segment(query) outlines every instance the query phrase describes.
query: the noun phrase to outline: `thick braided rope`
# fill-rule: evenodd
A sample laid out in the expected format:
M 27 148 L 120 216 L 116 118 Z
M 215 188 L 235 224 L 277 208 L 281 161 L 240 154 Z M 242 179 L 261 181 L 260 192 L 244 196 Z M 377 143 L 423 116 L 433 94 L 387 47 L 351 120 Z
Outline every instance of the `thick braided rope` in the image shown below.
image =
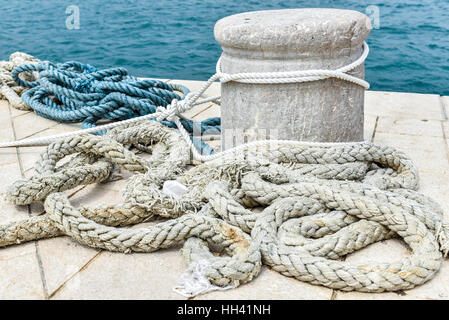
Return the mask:
M 59 229 L 79 242 L 92 247 L 121 252 L 151 252 L 176 245 L 186 239 L 193 237 L 203 240 L 208 243 L 222 246 L 231 257 L 211 257 L 206 273 L 210 281 L 220 286 L 232 285 L 236 286 L 251 280 L 254 276 L 258 274 L 261 266 L 259 249 L 257 245 L 251 243 L 249 236 L 219 219 L 191 214 L 187 214 L 181 217 L 149 227 L 134 229 L 119 229 L 98 224 L 87 218 L 71 206 L 64 194 L 54 193 L 48 197 L 45 203 L 46 212 Z
M 172 246 L 190 237 L 196 237 L 209 243 L 222 246 L 231 257 L 210 257 L 204 274 L 213 283 L 220 286 L 235 286 L 248 281 L 258 274 L 261 265 L 259 248 L 251 244 L 249 236 L 220 220 L 210 217 L 198 217 L 194 213 L 205 203 L 193 200 L 188 206 L 172 207 L 173 212 L 167 213 L 170 208 L 165 201 L 158 201 L 159 185 L 163 179 L 173 178 L 188 163 L 189 155 L 188 147 L 175 132 L 154 122 L 149 122 L 137 127 L 133 126 L 120 130 L 109 132 L 107 137 L 84 136 L 77 140 L 71 138 L 51 145 L 42 156 L 36 167 L 38 174 L 30 179 L 18 181 L 10 188 L 6 198 L 17 204 L 29 203 L 46 198 L 45 205 L 47 214 L 0 227 L 0 246 L 64 234 L 69 235 L 82 243 L 93 247 L 122 252 L 149 252 Z M 95 164 L 106 162 L 112 166 L 109 161 L 133 172 L 146 172 L 134 176 L 128 187 L 133 189 L 132 196 L 125 195 L 126 201 L 123 205 L 110 207 L 67 209 L 70 205 L 64 195 L 56 192 L 76 185 L 91 183 L 92 167 L 77 176 L 73 173 L 80 165 L 79 156 L 61 168 L 56 168 L 56 163 L 66 155 L 80 151 L 90 156 L 90 160 L 99 159 Z M 121 230 L 112 227 L 106 232 L 105 226 L 124 226 L 146 221 L 156 214 L 167 217 L 184 216 L 150 228 Z M 149 159 L 143 159 L 126 150 L 116 140 L 124 144 L 161 142 L 162 146 L 153 148 L 153 156 Z M 193 213 L 185 215 L 187 210 Z M 150 187 L 154 188 L 153 195 Z
M 128 76 L 127 70 L 123 68 L 115 68 L 99 70 L 92 66 L 73 61 L 60 64 L 55 64 L 48 62 L 41 62 L 37 64 L 30 64 L 19 66 L 12 71 L 12 78 L 17 84 L 31 89 L 21 98 L 38 114 L 44 117 L 61 122 L 83 122 L 83 128 L 93 127 L 97 121 L 102 119 L 121 120 L 135 117 L 155 112 L 157 106 L 165 107 L 174 99 L 181 99 L 174 91 L 172 86 L 162 81 L 154 80 L 141 80 Z M 21 73 L 31 71 L 38 72 L 39 78 L 35 81 L 27 81 L 20 78 Z M 187 88 L 178 87 L 185 94 L 189 93 Z
M 127 70 L 123 68 L 114 68 L 99 70 L 92 66 L 74 61 L 59 64 L 55 64 L 47 61 L 37 63 L 21 65 L 15 68 L 11 74 L 13 80 L 22 87 L 30 88 L 22 97 L 23 101 L 39 115 L 60 122 L 82 122 L 82 128 L 95 128 L 97 122 L 103 119 L 118 121 L 154 114 L 157 109 L 164 110 L 170 103 L 175 107 L 181 98 L 175 91 L 183 92 L 184 96 L 190 92 L 186 87 L 178 84 L 170 84 L 157 80 L 140 80 L 136 77 L 128 76 Z M 214 117 L 197 123 L 200 133 L 213 131 L 220 132 L 220 118 Z M 194 145 L 206 154 L 214 153 L 212 149 L 202 141 L 189 137 Z M 194 123 L 187 119 L 180 119 L 181 125 L 189 134 L 193 132 Z M 38 73 L 38 78 L 28 81 L 20 78 L 20 74 L 26 74 L 32 72 Z M 168 116 L 162 123 L 169 127 L 177 127 Z M 104 134 L 105 130 L 98 130 L 94 133 Z
M 215 196 L 211 204 L 219 216 L 235 215 L 229 223 L 240 225 L 242 220 L 246 229 L 251 230 L 252 239 L 260 244 L 264 262 L 283 274 L 316 284 L 348 291 L 355 290 L 369 292 L 393 291 L 412 288 L 427 281 L 439 270 L 442 260 L 438 240 L 442 226 L 441 217 L 438 212 L 392 191 L 387 191 L 372 187 L 362 196 L 359 182 L 340 182 L 317 179 L 307 179 L 303 182 L 278 185 L 263 180 L 259 174 L 251 172 L 242 179 L 242 191 L 260 204 L 270 205 L 254 218 L 254 213 L 246 211 L 234 201 L 225 187 L 209 186 L 207 190 L 214 190 L 222 196 Z M 412 249 L 414 255 L 401 261 L 381 264 L 363 264 L 357 265 L 333 260 L 378 241 L 391 237 L 393 232 L 401 236 Z M 441 242 L 442 251 L 446 243 Z M 307 219 L 302 217 L 312 215 Z M 307 237 L 318 238 L 313 240 Z
M 65 234 L 86 245 L 107 250 L 127 252 L 148 252 L 168 247 L 187 239 L 183 251 L 188 262 L 198 263 L 209 282 L 222 288 L 233 287 L 251 280 L 260 271 L 260 259 L 277 271 L 301 280 L 333 288 L 371 292 L 392 291 L 412 288 L 429 280 L 441 266 L 442 252 L 446 255 L 448 227 L 442 223 L 442 211 L 438 204 L 415 191 L 419 185 L 417 169 L 406 155 L 392 148 L 366 143 L 313 145 L 307 144 L 269 144 L 265 148 L 250 146 L 238 157 L 223 157 L 188 169 L 189 147 L 177 133 L 155 122 L 145 122 L 140 125 L 111 130 L 105 137 L 85 136 L 76 139 L 70 138 L 50 145 L 38 163 L 36 176 L 16 183 L 7 191 L 7 199 L 17 205 L 45 199 L 46 214 L 0 227 L 0 246 Z M 134 173 L 124 191 L 124 204 L 73 208 L 63 194 L 59 193 L 65 186 L 91 182 L 94 170 L 100 172 L 98 180 L 107 179 L 102 162 L 109 164 L 108 173 L 115 164 Z M 413 252 L 410 257 L 394 263 L 354 265 L 335 260 L 369 244 L 398 235 L 404 239 Z M 187 186 L 188 192 L 178 197 L 164 194 L 161 189 L 164 181 L 174 179 Z M 153 144 L 151 158 L 145 159 L 122 147 L 136 143 Z M 150 220 L 158 216 L 170 218 L 167 222 L 143 229 L 123 229 L 119 227 Z M 99 165 L 90 172 L 81 171 L 76 180 L 68 174 L 62 178 L 57 174 L 88 165 Z M 210 245 L 221 247 L 230 257 L 213 256 L 208 249 Z M 57 161 L 74 152 L 81 153 L 62 167 L 56 167 Z M 257 206 L 266 207 L 260 214 L 251 210 Z
M 22 110 L 32 110 L 29 106 L 24 103 L 20 97 L 27 88 L 16 84 L 11 75 L 12 70 L 17 67 L 26 64 L 35 64 L 39 62 L 39 60 L 28 54 L 21 52 L 16 52 L 12 54 L 11 53 L 9 61 L 0 61 L 0 99 L 5 99 L 9 101 L 10 105 L 17 109 Z M 34 72 L 26 72 L 21 76 L 28 81 L 35 81 L 37 76 Z
M 130 181 L 125 192 L 126 203 L 118 206 L 74 209 L 62 195 L 50 192 L 45 203 L 48 215 L 42 223 L 31 219 L 3 227 L 7 246 L 17 234 L 29 236 L 14 240 L 23 241 L 65 233 L 88 245 L 120 251 L 153 251 L 156 247 L 148 244 L 155 240 L 157 249 L 165 246 L 165 234 L 171 234 L 168 240 L 176 239 L 177 230 L 164 230 L 161 237 L 158 229 L 129 231 L 111 227 L 144 221 L 156 215 L 171 217 L 185 229 L 183 218 L 201 209 L 201 218 L 219 217 L 251 234 L 250 248 L 260 248 L 264 262 L 286 275 L 333 288 L 374 292 L 408 289 L 428 281 L 440 267 L 442 258 L 440 251 L 447 253 L 447 226 L 441 222 L 441 208 L 431 200 L 413 191 L 418 185 L 417 170 L 406 156 L 396 150 L 366 143 L 344 144 L 326 144 L 283 141 L 264 141 L 245 145 L 206 159 L 216 159 L 185 172 L 178 180 L 188 185 L 188 192 L 179 199 L 161 194 L 161 181 L 173 178 L 165 171 L 163 175 L 138 172 Z M 371 265 L 354 265 L 332 260 L 377 241 L 388 238 L 395 234 L 403 237 L 413 251 L 412 257 L 391 264 Z M 213 263 L 207 262 L 204 269 L 211 281 L 220 286 L 236 285 L 250 280 L 258 271 L 260 264 L 254 254 L 260 249 L 245 250 L 245 259 L 229 264 L 214 277 L 205 270 Z M 212 82 L 222 75 L 216 74 L 199 91 L 181 104 L 157 109 L 156 120 L 174 120 L 185 141 L 192 145 L 182 128 L 178 115 L 188 109 Z M 194 237 L 186 241 L 183 251 L 188 261 L 208 260 L 213 259 L 205 244 Z M 131 170 L 142 167 L 143 162 L 121 150 L 127 160 L 119 159 L 122 163 L 131 163 Z M 256 206 L 267 206 L 261 214 L 255 214 L 247 209 Z M 84 154 L 84 159 L 74 159 L 71 163 L 81 163 L 92 157 Z M 233 230 L 227 237 L 233 238 L 237 229 Z M 88 148 L 75 149 L 89 154 Z M 109 227 L 96 224 L 96 219 Z M 58 230 L 51 234 L 55 223 Z M 110 155 L 105 161 L 113 161 Z M 305 236 L 318 239 L 313 241 Z
M 16 181 L 7 192 L 6 199 L 18 205 L 22 205 L 44 200 L 51 193 L 68 190 L 80 185 L 90 184 L 103 181 L 108 178 L 113 168 L 113 163 L 131 172 L 145 172 L 151 168 L 151 172 L 158 172 L 153 176 L 159 180 L 158 176 L 167 178 L 176 173 L 189 162 L 189 152 L 179 135 L 154 121 L 151 121 L 144 125 L 124 127 L 120 130 L 112 130 L 105 136 L 83 135 L 72 137 L 52 143 L 40 156 L 39 160 L 36 164 L 36 175 L 28 179 Z M 166 146 L 164 151 L 156 153 L 149 159 L 145 159 L 136 155 L 125 147 L 139 142 L 145 145 L 161 141 Z M 81 154 L 65 165 L 56 168 L 58 161 L 67 156 L 81 152 Z

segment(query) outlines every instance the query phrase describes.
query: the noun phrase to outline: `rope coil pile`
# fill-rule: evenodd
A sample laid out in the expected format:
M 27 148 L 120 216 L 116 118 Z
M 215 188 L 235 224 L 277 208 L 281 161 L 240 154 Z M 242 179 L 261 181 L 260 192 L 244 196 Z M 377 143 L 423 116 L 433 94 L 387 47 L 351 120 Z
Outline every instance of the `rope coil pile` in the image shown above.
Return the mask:
M 136 117 L 156 112 L 156 106 L 166 107 L 174 99 L 182 99 L 174 90 L 178 90 L 185 95 L 190 91 L 182 85 L 173 85 L 157 80 L 142 80 L 129 76 L 127 70 L 120 67 L 100 70 L 90 65 L 72 61 L 60 64 L 56 64 L 46 61 L 35 64 L 27 64 L 16 67 L 11 74 L 13 80 L 20 86 L 30 88 L 22 97 L 23 101 L 33 109 L 37 114 L 46 118 L 60 122 L 83 122 L 81 127 L 86 128 L 94 127 L 96 122 L 104 118 L 112 120 L 122 120 Z M 34 81 L 28 81 L 20 79 L 20 74 L 31 71 L 38 72 L 38 79 Z
M 348 291 L 380 292 L 410 289 L 431 279 L 439 269 L 449 247 L 447 241 L 448 227 L 442 223 L 442 210 L 434 201 L 416 192 L 418 185 L 417 169 L 408 157 L 392 148 L 378 146 L 368 142 L 312 145 L 299 142 L 272 142 L 268 148 L 251 147 L 240 157 L 226 156 L 189 168 L 190 147 L 177 132 L 152 121 L 111 130 L 106 136 L 81 135 L 52 143 L 42 155 L 36 166 L 36 176 L 18 181 L 9 188 L 5 199 L 20 205 L 44 200 L 46 214 L 0 226 L 0 246 L 67 234 L 84 245 L 119 252 L 150 252 L 172 246 L 185 240 L 183 252 L 188 262 L 204 261 L 202 271 L 211 284 L 220 287 L 234 287 L 252 280 L 260 271 L 262 263 L 285 275 L 315 284 Z M 115 165 L 135 173 L 129 180 L 123 195 L 125 200 L 123 204 L 73 208 L 63 191 L 77 186 L 106 180 Z M 342 256 L 394 235 L 401 237 L 413 251 L 411 256 L 397 262 L 380 264 L 352 264 L 336 260 Z M 188 192 L 179 198 L 162 193 L 163 182 L 173 179 L 187 186 Z M 151 144 L 153 152 L 147 160 L 125 148 L 136 143 Z M 150 227 L 129 229 L 121 227 L 158 218 L 170 219 Z M 56 167 L 57 162 L 70 154 L 78 154 L 64 166 Z M 219 247 L 224 256 L 211 255 L 208 246 Z M 263 212 L 254 213 L 251 208 L 263 206 Z
M 14 69 L 19 66 L 26 64 L 34 64 L 39 63 L 39 60 L 32 56 L 25 53 L 20 52 L 16 52 L 12 54 L 11 53 L 9 61 L 0 61 L 0 99 L 5 99 L 9 101 L 10 105 L 19 110 L 31 110 L 31 108 L 23 102 L 23 101 L 20 97 L 27 88 L 19 85 L 14 81 L 11 74 Z M 24 72 L 22 76 L 27 81 L 36 81 L 37 77 L 36 73 L 30 72 Z
M 41 144 L 51 142 L 36 165 L 36 173 L 33 177 L 15 182 L 7 191 L 5 198 L 18 206 L 43 201 L 46 214 L 0 226 L 0 246 L 63 235 L 68 235 L 86 246 L 119 252 L 151 252 L 184 242 L 183 253 L 193 277 L 184 278 L 176 291 L 188 297 L 218 289 L 223 290 L 239 286 L 257 277 L 263 264 L 285 275 L 314 284 L 347 291 L 380 292 L 410 289 L 431 279 L 439 269 L 449 249 L 448 235 L 449 226 L 442 222 L 443 212 L 437 203 L 418 192 L 418 170 L 406 155 L 394 149 L 366 142 L 354 143 L 316 143 L 275 140 L 257 141 L 211 155 L 201 154 L 196 148 L 182 122 L 182 113 L 191 108 L 215 80 L 251 83 L 282 83 L 320 80 L 327 77 L 335 77 L 365 86 L 364 82 L 348 77 L 347 73 L 366 59 L 368 48 L 365 43 L 362 57 L 350 65 L 333 71 L 321 70 L 275 74 L 248 74 L 228 75 L 221 73 L 217 63 L 217 73 L 208 80 L 197 93 L 190 93 L 182 100 L 174 100 L 165 107 L 159 107 L 150 115 L 54 137 L 5 143 L 0 146 Z M 63 191 L 82 185 L 107 181 L 116 166 L 134 173 L 123 192 L 124 202 L 118 205 L 83 206 L 74 208 Z M 409 257 L 390 263 L 352 264 L 338 259 L 368 245 L 395 236 L 401 237 L 413 252 Z M 175 180 L 188 191 L 178 196 L 163 193 L 164 183 Z M 161 217 L 168 220 L 148 227 L 123 228 L 140 222 L 155 221 Z M 132 145 L 147 146 L 143 149 L 151 154 L 148 159 L 129 150 Z M 103 136 L 86 135 L 101 129 L 111 129 Z M 173 122 L 177 130 L 160 125 L 165 121 Z M 69 156 L 73 158 L 58 167 L 58 162 Z M 204 162 L 192 167 L 191 152 L 195 161 Z M 158 121 L 146 121 L 149 117 Z M 258 214 L 256 208 L 263 208 Z
M 183 85 L 166 83 L 159 80 L 140 79 L 128 75 L 127 69 L 120 67 L 100 70 L 90 65 L 72 61 L 64 63 L 55 64 L 48 61 L 40 61 L 29 55 L 19 52 L 11 55 L 10 61 L 2 61 L 0 67 L 0 78 L 1 82 L 0 93 L 7 98 L 13 107 L 23 110 L 32 110 L 37 114 L 46 118 L 60 122 L 82 122 L 82 128 L 87 129 L 95 128 L 97 122 L 103 119 L 114 120 L 123 120 L 150 115 L 160 111 L 167 115 L 159 120 L 165 125 L 172 128 L 177 128 L 165 109 L 170 104 L 176 106 L 178 101 L 182 99 L 176 92 L 181 92 L 185 99 L 190 91 Z M 197 148 L 204 154 L 211 154 L 215 152 L 207 144 L 191 136 L 194 129 L 200 134 L 206 132 L 215 134 L 220 133 L 220 117 L 214 117 L 196 123 L 189 119 L 181 118 L 180 123 L 189 134 L 193 144 Z M 97 134 L 104 134 L 107 130 L 102 129 L 91 132 Z M 198 102 L 217 101 L 216 97 Z

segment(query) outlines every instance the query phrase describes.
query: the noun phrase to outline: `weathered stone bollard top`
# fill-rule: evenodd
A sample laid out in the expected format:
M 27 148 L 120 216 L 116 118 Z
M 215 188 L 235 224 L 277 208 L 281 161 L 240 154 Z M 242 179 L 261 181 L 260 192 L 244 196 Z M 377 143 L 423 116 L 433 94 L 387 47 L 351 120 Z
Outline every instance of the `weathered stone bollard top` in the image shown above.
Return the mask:
M 359 12 L 351 10 L 312 8 L 314 9 L 299 9 L 277 10 L 247 12 L 226 17 L 217 22 L 214 29 L 215 39 L 224 47 L 241 48 L 246 50 L 251 49 L 265 51 L 290 51 L 294 49 L 296 53 L 303 52 L 310 54 L 318 49 L 320 54 L 324 47 L 332 51 L 336 49 L 359 46 L 369 34 L 371 29 L 370 21 L 367 16 Z

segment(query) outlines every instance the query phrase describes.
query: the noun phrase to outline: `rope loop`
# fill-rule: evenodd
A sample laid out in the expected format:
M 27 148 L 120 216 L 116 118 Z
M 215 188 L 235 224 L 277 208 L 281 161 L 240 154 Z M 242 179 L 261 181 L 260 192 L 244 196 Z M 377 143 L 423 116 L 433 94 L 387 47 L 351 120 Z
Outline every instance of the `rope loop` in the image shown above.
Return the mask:
M 43 62 L 28 64 L 21 65 L 12 70 L 11 75 L 12 78 L 14 82 L 18 85 L 26 88 L 30 88 L 34 87 L 38 85 L 38 81 L 29 81 L 21 79 L 19 75 L 26 72 L 34 71 L 39 72 L 45 69 L 50 67 L 50 62 L 46 61 L 47 62 Z
M 410 289 L 429 281 L 438 271 L 448 248 L 449 226 L 443 223 L 443 211 L 437 203 L 416 191 L 418 184 L 418 170 L 406 155 L 392 148 L 369 143 L 317 144 L 294 141 L 280 142 L 265 152 L 261 142 L 248 145 L 244 157 L 223 157 L 189 168 L 190 150 L 183 136 L 155 121 L 144 121 L 135 126 L 131 124 L 110 130 L 105 136 L 79 135 L 52 143 L 42 155 L 33 177 L 15 182 L 6 193 L 6 200 L 20 205 L 43 201 L 47 213 L 0 226 L 0 246 L 62 235 L 67 235 L 87 246 L 118 252 L 152 252 L 184 242 L 182 253 L 190 267 L 174 290 L 187 297 L 216 290 L 226 290 L 246 283 L 257 277 L 263 264 L 268 265 L 275 271 L 314 284 L 347 291 L 378 292 Z M 133 172 L 123 192 L 124 202 L 115 205 L 105 204 L 75 208 L 62 192 L 80 185 L 107 181 L 115 167 Z M 376 242 L 400 236 L 410 247 L 412 254 L 401 260 L 379 264 L 368 262 L 357 264 L 340 261 L 341 257 Z M 149 146 L 150 157 L 142 157 L 126 148 L 136 143 L 142 143 Z M 177 195 L 164 193 L 165 181 L 174 181 L 183 187 L 183 192 Z M 155 220 L 159 217 L 166 218 L 164 222 L 141 228 L 121 228 L 134 224 Z M 78 154 L 60 167 L 57 162 L 72 154 Z
M 350 82 L 361 86 L 365 89 L 369 89 L 369 83 L 364 80 L 346 73 L 361 65 L 365 60 L 369 53 L 369 46 L 365 41 L 363 44 L 363 51 L 361 55 L 357 60 L 346 66 L 344 66 L 335 70 L 309 70 L 299 71 L 277 72 L 260 72 L 242 73 L 228 74 L 223 72 L 221 68 L 221 63 L 222 57 L 219 58 L 216 65 L 216 73 L 221 82 L 225 83 L 230 81 L 234 81 L 242 83 L 254 84 L 297 83 L 323 80 L 329 78 L 336 78 Z

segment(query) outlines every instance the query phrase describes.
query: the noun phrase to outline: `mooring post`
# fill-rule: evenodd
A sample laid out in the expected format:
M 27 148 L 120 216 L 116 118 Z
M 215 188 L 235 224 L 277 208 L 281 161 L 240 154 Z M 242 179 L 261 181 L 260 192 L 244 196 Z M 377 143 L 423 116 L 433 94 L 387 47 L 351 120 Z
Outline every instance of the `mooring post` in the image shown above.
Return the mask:
M 276 72 L 310 70 L 334 70 L 352 63 L 360 57 L 363 51 L 363 41 L 369 35 L 371 27 L 368 16 L 356 11 L 332 9 L 285 9 L 242 13 L 226 17 L 217 22 L 214 29 L 215 37 L 222 47 L 221 69 L 224 73 L 231 74 L 246 72 Z M 269 138 L 321 142 L 346 142 L 363 140 L 364 99 L 364 88 L 356 84 L 335 78 L 300 83 L 278 84 L 248 84 L 232 81 L 221 84 L 221 108 L 222 146 L 223 150 L 253 139 L 254 134 L 259 140 L 265 133 Z M 364 79 L 364 64 L 347 73 L 359 78 Z

